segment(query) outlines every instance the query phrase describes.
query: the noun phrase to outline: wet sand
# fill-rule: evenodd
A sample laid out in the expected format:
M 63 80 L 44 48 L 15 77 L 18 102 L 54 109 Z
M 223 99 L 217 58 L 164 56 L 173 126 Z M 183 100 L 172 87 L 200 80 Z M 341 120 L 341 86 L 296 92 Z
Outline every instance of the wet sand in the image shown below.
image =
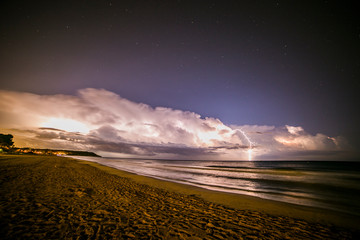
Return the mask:
M 135 175 L 89 162 L 74 160 L 69 158 L 38 156 L 0 156 L 0 239 L 359 239 L 358 220 L 333 212 L 327 212 L 317 209 L 302 207 L 238 195 L 221 193 Z

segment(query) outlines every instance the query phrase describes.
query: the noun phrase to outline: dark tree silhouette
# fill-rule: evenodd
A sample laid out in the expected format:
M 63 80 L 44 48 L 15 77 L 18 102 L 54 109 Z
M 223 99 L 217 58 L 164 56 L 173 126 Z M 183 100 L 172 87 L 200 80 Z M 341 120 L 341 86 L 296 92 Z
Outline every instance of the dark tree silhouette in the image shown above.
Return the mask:
M 13 146 L 14 142 L 12 141 L 13 137 L 14 136 L 10 134 L 4 135 L 6 134 L 0 134 L 0 147 L 7 148 L 11 148 Z

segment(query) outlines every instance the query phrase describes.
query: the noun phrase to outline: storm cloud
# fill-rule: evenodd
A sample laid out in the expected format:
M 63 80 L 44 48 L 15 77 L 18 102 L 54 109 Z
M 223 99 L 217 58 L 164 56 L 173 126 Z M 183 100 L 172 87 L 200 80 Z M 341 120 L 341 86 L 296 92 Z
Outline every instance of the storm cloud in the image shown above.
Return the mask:
M 303 159 L 308 157 L 325 158 L 338 155 L 348 148 L 346 140 L 341 137 L 331 137 L 320 133 L 313 135 L 309 134 L 300 126 L 290 126 L 226 125 L 219 119 L 208 117 L 202 117 L 197 113 L 162 107 L 152 107 L 146 104 L 133 102 L 107 90 L 87 88 L 79 90 L 77 96 L 65 95 L 40 95 L 29 93 L 0 90 L 0 126 L 2 132 L 14 134 L 16 146 L 24 147 L 60 148 L 64 149 L 93 151 L 105 156 L 170 158 L 215 159 L 247 159 L 250 146 L 254 159 L 262 159 L 266 158 L 281 159 L 288 157 Z

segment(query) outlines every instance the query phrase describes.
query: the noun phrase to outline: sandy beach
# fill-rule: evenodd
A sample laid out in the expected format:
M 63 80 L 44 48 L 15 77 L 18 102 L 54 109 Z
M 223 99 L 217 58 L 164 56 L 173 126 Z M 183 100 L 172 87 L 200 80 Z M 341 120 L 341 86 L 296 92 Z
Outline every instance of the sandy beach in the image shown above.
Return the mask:
M 238 195 L 221 193 L 135 175 L 93 163 L 60 157 L 2 155 L 0 159 L 0 235 L 2 239 L 359 239 L 358 219 L 349 219 L 347 216 L 322 210 Z

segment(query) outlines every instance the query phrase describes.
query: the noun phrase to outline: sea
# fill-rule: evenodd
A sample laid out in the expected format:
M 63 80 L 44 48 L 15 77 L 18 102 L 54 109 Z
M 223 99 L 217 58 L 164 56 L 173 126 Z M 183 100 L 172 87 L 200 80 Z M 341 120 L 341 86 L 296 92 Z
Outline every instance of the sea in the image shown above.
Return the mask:
M 198 160 L 160 160 L 138 159 L 125 159 L 77 156 L 76 158 L 93 162 L 129 172 L 158 179 L 191 185 L 211 190 L 246 195 L 283 202 L 332 210 L 353 215 L 360 216 L 360 162 L 332 161 L 220 161 Z

